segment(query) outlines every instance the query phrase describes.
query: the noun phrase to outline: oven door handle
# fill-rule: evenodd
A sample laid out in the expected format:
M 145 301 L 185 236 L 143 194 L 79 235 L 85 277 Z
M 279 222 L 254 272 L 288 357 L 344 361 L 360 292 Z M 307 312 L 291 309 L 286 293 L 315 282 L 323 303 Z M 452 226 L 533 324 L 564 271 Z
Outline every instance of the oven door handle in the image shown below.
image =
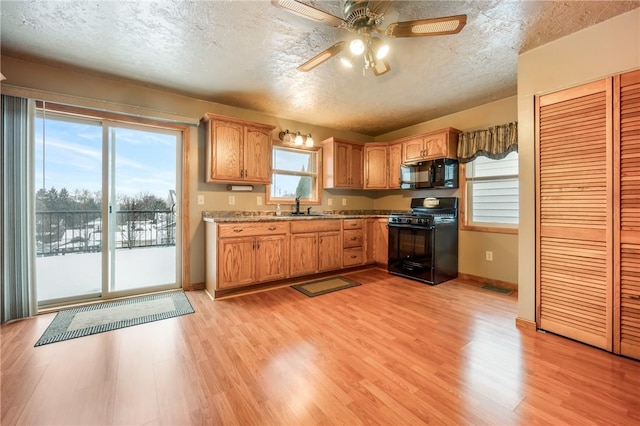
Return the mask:
M 419 230 L 417 229 L 431 230 L 435 229 L 435 225 L 428 225 L 428 226 L 409 224 L 404 224 L 388 223 L 389 228 L 399 228 L 410 229 L 414 229 Z

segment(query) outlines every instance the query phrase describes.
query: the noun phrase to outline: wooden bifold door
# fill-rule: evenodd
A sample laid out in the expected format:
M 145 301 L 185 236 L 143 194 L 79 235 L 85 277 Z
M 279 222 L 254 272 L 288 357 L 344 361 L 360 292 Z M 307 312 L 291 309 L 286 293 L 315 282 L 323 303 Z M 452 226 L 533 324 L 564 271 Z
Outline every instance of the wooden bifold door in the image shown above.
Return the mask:
M 615 210 L 619 212 L 615 238 L 619 243 L 614 254 L 614 265 L 620 265 L 615 271 L 614 282 L 614 298 L 616 302 L 615 310 L 620 313 L 615 317 L 614 332 L 614 352 L 640 359 L 640 70 L 614 77 L 614 105 L 619 114 L 615 122 L 614 135 L 614 149 L 619 155 L 615 155 L 614 170 L 616 178 L 614 187 L 615 201 Z
M 536 295 L 538 327 L 606 350 L 640 359 L 640 70 L 550 94 L 536 97 Z

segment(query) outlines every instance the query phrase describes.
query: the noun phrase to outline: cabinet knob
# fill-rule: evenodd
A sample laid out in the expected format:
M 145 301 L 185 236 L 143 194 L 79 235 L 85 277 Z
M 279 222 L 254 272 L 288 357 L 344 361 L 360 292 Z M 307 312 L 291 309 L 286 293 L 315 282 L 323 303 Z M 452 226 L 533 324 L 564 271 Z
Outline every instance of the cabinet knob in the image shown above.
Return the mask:
M 234 228 L 233 231 L 237 233 L 242 232 L 243 230 L 243 228 Z
M 352 237 L 349 239 L 353 241 L 357 240 L 357 237 Z
M 244 170 L 243 168 L 240 172 L 240 176 L 241 178 L 244 177 Z
M 271 226 L 267 229 L 271 231 L 278 229 L 276 228 L 278 227 L 273 226 Z

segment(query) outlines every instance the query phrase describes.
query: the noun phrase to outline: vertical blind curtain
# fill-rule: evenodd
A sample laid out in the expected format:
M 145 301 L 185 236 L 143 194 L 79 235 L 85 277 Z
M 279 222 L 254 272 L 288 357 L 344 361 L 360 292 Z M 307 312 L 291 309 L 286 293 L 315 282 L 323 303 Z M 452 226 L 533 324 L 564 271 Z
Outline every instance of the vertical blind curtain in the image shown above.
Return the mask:
M 472 161 L 478 156 L 485 156 L 491 159 L 499 160 L 505 157 L 512 151 L 517 151 L 518 135 L 517 122 L 513 122 L 507 124 L 491 127 L 487 129 L 465 132 L 460 135 L 457 154 L 459 162 L 464 163 Z
M 2 139 L 0 162 L 0 206 L 2 213 L 0 224 L 0 257 L 1 275 L 0 290 L 2 299 L 0 316 L 2 323 L 12 320 L 27 317 L 36 313 L 35 281 L 35 250 L 32 232 L 35 221 L 32 196 L 34 192 L 32 128 L 32 121 L 30 115 L 32 103 L 26 99 L 2 95 L 0 100 L 1 108 L 0 116 Z

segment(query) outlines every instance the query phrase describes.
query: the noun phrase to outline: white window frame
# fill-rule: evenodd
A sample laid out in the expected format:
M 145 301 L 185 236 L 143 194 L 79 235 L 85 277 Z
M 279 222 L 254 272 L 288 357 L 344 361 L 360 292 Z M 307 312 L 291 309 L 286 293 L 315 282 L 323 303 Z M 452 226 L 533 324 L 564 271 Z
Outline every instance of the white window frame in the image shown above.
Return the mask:
M 471 190 L 471 185 L 475 182 L 497 182 L 516 179 L 518 181 L 519 174 L 502 174 L 498 174 L 494 176 L 473 177 L 467 178 L 467 169 L 471 163 L 461 164 L 460 177 L 461 199 L 460 214 L 460 230 L 488 232 L 518 234 L 518 224 L 506 223 L 473 222 L 473 194 Z
M 314 178 L 315 185 L 312 189 L 312 195 L 311 199 L 304 199 L 302 200 L 305 205 L 321 205 L 321 199 L 322 171 L 321 156 L 322 152 L 320 147 L 292 146 L 291 144 L 281 143 L 274 141 L 272 148 L 272 157 L 275 163 L 276 150 L 281 149 L 291 151 L 296 151 L 315 154 L 316 172 L 306 172 L 286 170 L 280 170 L 272 167 L 272 183 L 274 174 L 281 174 L 295 176 L 308 176 Z M 294 205 L 295 201 L 294 197 L 271 197 L 271 184 L 266 186 L 266 203 L 271 204 Z

